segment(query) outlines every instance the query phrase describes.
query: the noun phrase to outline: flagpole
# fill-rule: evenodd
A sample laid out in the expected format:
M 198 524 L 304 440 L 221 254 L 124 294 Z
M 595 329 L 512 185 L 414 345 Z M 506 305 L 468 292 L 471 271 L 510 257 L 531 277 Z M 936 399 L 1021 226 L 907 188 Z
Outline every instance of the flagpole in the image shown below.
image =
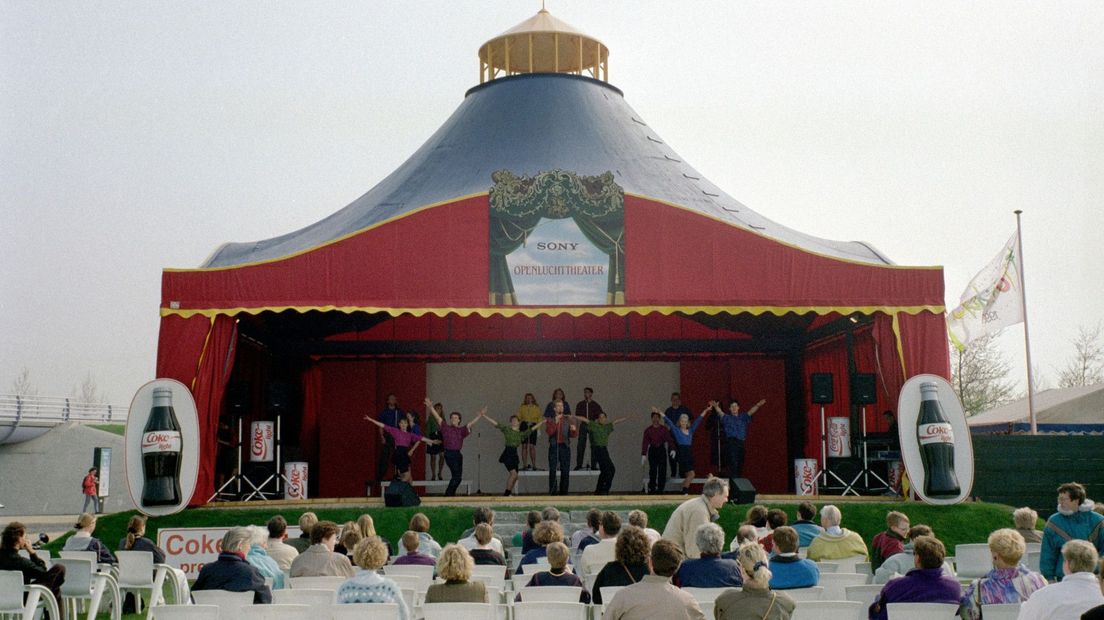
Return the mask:
M 1029 414 L 1030 432 L 1033 436 L 1037 434 L 1037 427 L 1034 404 L 1034 384 L 1028 323 L 1028 313 L 1026 307 L 1026 290 L 1024 268 L 1024 256 L 1022 247 L 1021 216 L 1022 210 L 1015 210 L 1017 226 L 1017 253 L 1019 257 L 1019 272 L 1021 303 L 1023 311 L 1023 320 L 1028 384 L 1027 397 Z

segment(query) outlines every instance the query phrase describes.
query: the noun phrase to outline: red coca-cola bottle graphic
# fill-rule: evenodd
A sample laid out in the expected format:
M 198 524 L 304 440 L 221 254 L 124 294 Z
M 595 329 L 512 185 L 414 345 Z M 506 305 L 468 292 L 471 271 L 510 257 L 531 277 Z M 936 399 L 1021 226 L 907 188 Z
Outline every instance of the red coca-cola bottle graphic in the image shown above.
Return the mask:
M 143 461 L 144 482 L 141 502 L 143 506 L 162 506 L 179 504 L 181 500 L 179 480 L 181 457 L 181 437 L 180 428 L 172 404 L 172 390 L 168 388 L 154 388 L 153 393 L 153 405 L 143 432 L 141 446 Z
M 918 418 L 917 435 L 925 475 L 924 484 L 924 494 L 929 497 L 957 497 L 960 493 L 960 488 L 955 471 L 954 454 L 954 437 L 953 428 L 944 415 L 938 399 L 938 385 L 933 382 L 920 383 L 921 397 L 921 404 Z

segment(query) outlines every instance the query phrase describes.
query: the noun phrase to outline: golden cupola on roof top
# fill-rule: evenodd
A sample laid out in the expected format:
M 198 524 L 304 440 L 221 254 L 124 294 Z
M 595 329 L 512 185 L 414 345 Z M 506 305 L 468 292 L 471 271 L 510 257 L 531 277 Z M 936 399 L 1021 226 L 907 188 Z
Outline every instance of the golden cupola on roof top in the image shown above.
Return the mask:
M 484 43 L 479 49 L 480 67 L 480 83 L 511 75 L 538 73 L 562 73 L 585 75 L 608 82 L 608 48 L 602 43 L 552 15 L 543 7 L 536 15 Z

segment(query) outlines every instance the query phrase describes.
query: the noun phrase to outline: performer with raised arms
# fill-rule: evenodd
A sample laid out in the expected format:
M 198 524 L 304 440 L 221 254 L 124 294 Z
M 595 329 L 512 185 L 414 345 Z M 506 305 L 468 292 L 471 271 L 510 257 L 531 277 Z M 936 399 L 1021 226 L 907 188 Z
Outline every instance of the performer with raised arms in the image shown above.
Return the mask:
M 684 494 L 688 494 L 692 481 L 695 476 L 695 468 L 692 449 L 693 434 L 698 428 L 717 402 L 712 400 L 701 414 L 691 422 L 688 415 L 684 413 L 679 416 L 677 425 L 665 416 L 663 418 L 676 442 L 676 462 L 680 474 L 683 478 L 682 490 Z M 659 413 L 658 408 L 653 407 L 652 412 Z
M 483 407 L 478 413 L 475 418 L 466 425 L 462 425 L 462 418 L 460 412 L 456 411 L 452 412 L 449 417 L 449 424 L 446 425 L 440 415 L 433 407 L 433 400 L 427 397 L 424 401 L 428 410 L 440 426 L 444 451 L 445 462 L 450 471 L 450 480 L 445 495 L 454 496 L 462 479 L 463 467 L 463 456 L 461 452 L 465 438 L 470 434 L 471 427 L 481 418 L 485 417 L 487 408 Z
M 411 462 L 410 456 L 421 443 L 440 443 L 433 440 L 423 438 L 420 434 L 410 432 L 410 422 L 406 416 L 398 418 L 398 428 L 390 426 L 366 414 L 363 418 L 372 423 L 391 436 L 394 442 L 394 449 L 391 455 L 391 462 L 395 468 L 397 477 L 407 483 L 411 482 L 410 466 Z
M 488 416 L 483 416 L 489 421 L 503 434 L 505 442 L 504 448 L 499 459 L 509 473 L 504 494 L 506 496 L 510 496 L 518 477 L 519 459 L 518 450 L 519 446 L 525 451 L 527 439 L 540 427 L 535 425 L 523 430 L 520 419 L 516 414 L 509 418 L 509 425 L 505 425 Z

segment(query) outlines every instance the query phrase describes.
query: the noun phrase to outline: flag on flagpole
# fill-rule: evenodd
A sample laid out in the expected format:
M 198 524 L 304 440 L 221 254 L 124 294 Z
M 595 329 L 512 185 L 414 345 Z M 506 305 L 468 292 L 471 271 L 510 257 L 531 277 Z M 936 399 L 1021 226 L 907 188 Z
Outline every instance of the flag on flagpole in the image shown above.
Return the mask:
M 997 256 L 971 280 L 960 298 L 960 305 L 950 312 L 947 317 L 948 332 L 953 345 L 961 351 L 974 339 L 998 332 L 1004 328 L 1024 321 L 1024 311 L 1020 292 L 1022 287 L 1021 270 L 1021 258 L 1018 254 L 1018 232 L 1013 234 Z

